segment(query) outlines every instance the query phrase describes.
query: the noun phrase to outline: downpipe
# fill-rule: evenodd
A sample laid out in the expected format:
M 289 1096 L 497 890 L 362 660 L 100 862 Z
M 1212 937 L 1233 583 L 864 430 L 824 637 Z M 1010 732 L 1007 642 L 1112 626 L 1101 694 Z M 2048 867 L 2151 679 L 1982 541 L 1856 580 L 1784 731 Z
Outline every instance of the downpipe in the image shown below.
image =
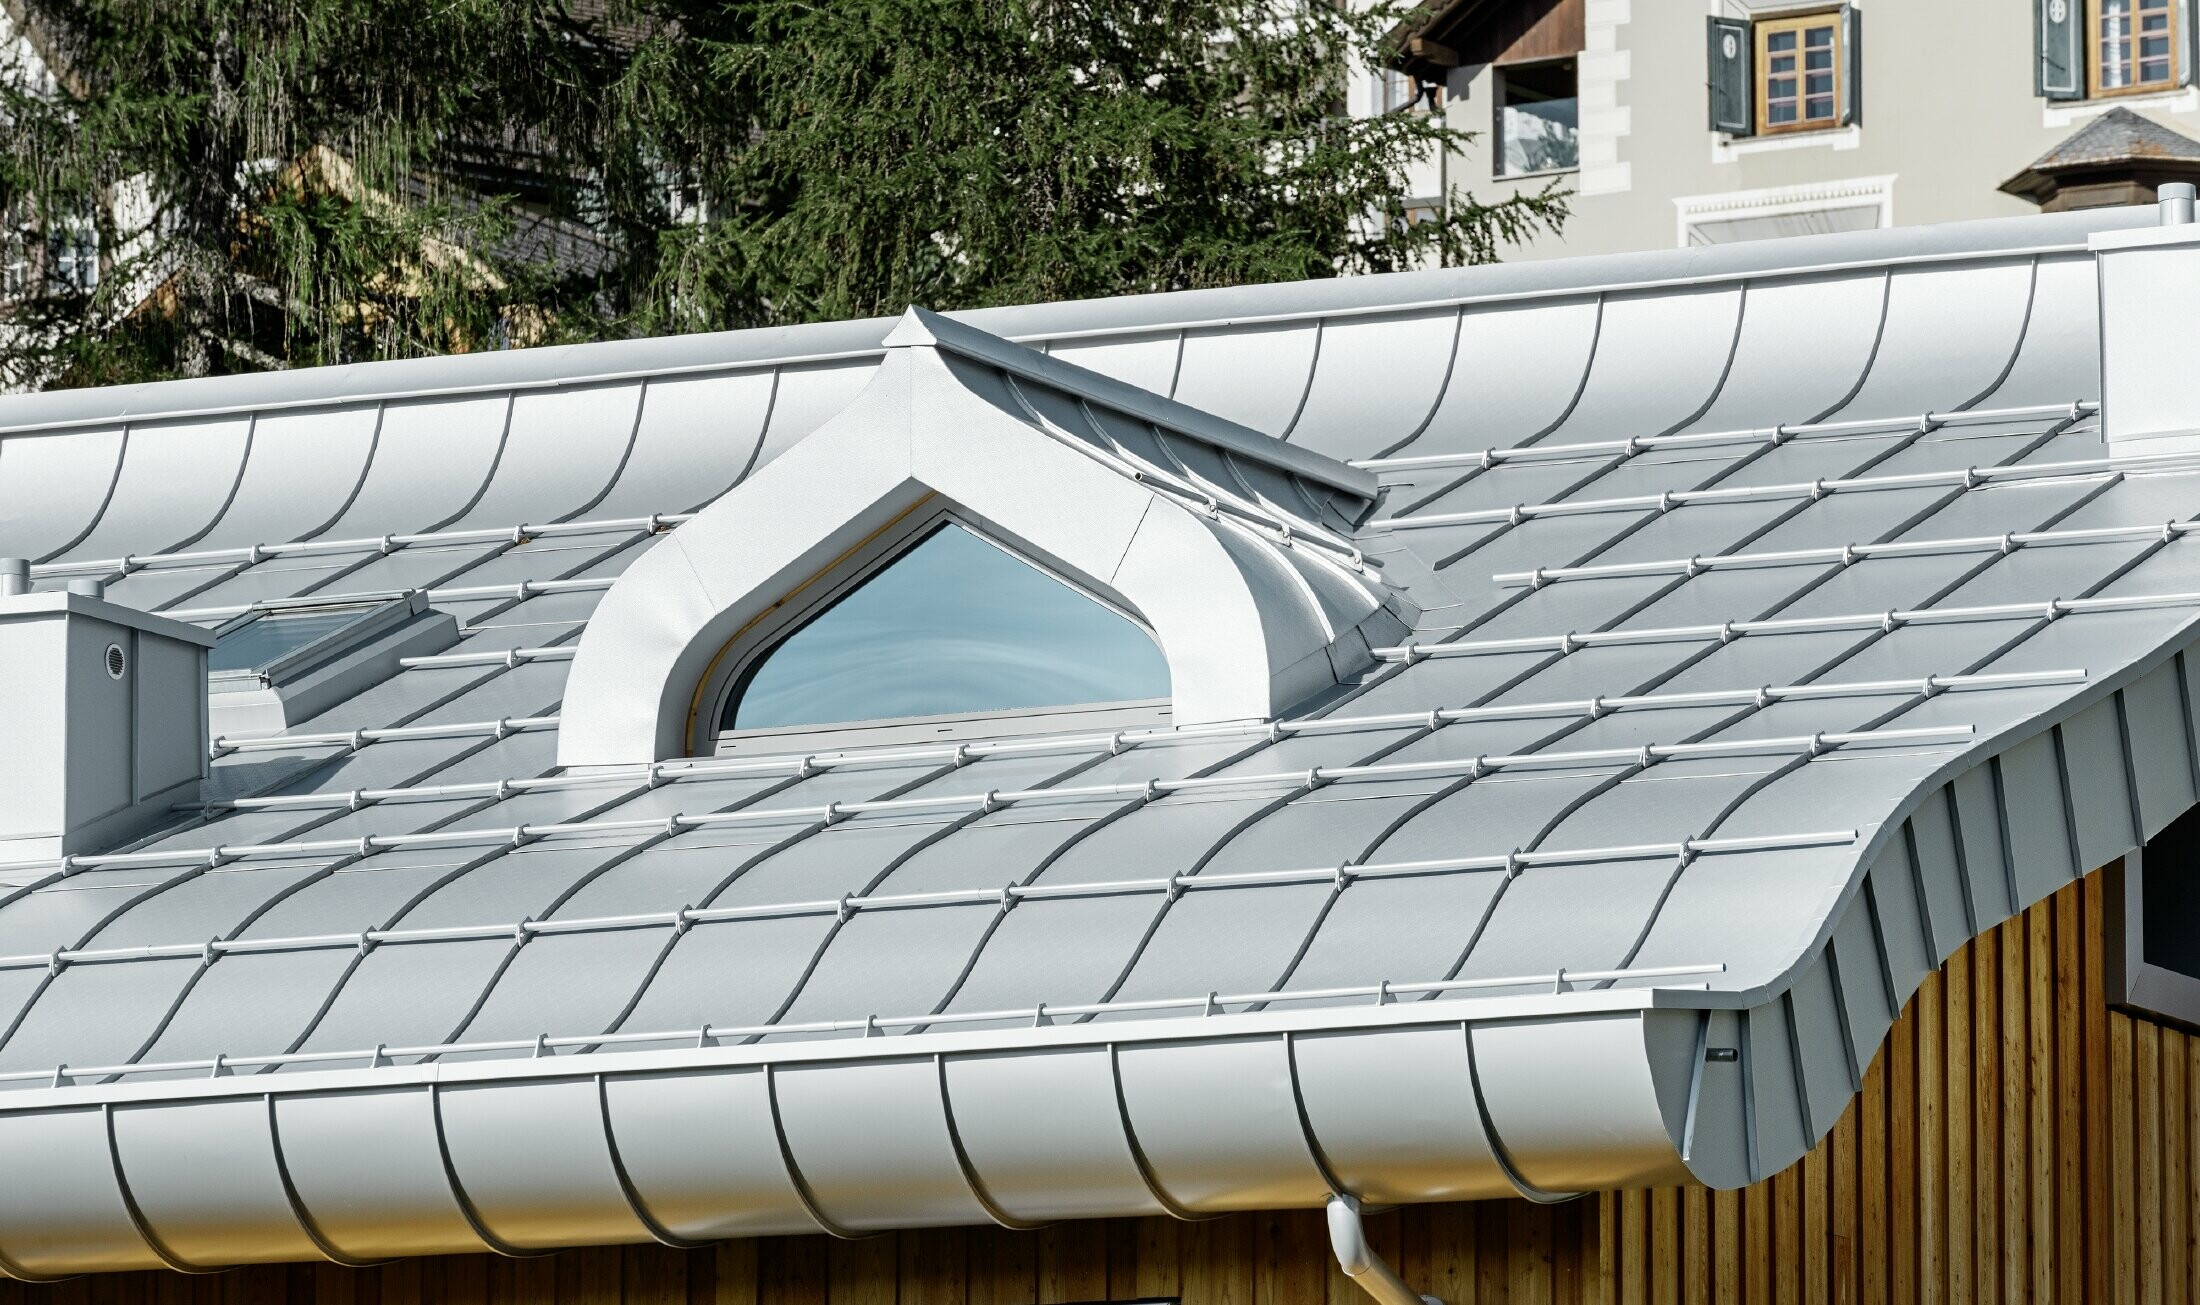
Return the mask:
M 1417 1294 L 1406 1286 L 1392 1267 L 1377 1254 L 1367 1241 L 1358 1198 L 1345 1194 L 1332 1194 L 1327 1201 L 1327 1222 L 1333 1250 L 1343 1272 L 1380 1305 L 1446 1305 L 1438 1297 Z

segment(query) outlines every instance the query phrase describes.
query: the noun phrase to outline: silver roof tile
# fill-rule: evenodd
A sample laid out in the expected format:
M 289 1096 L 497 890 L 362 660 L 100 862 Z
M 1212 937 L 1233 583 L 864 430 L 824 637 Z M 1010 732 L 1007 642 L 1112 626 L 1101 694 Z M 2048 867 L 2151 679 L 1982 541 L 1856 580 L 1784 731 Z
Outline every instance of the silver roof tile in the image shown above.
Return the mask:
M 1638 257 L 912 318 L 921 333 L 1074 439 L 1167 466 L 1260 512 L 1353 536 L 1432 622 L 1290 728 L 1159 743 L 1140 733 L 996 755 L 766 761 L 495 789 L 548 772 L 557 732 L 496 721 L 555 716 L 570 662 L 552 657 L 418 665 L 304 726 L 326 740 L 225 754 L 216 798 L 329 795 L 327 804 L 218 808 L 113 860 L 10 868 L 0 919 L 0 1078 L 18 1115 L 128 1099 L 177 1124 L 246 1097 L 210 1060 L 331 1051 L 266 1079 L 302 1202 L 326 1204 L 328 1168 L 406 1154 L 415 1120 L 373 1102 L 444 1103 L 455 1167 L 491 1239 L 521 1245 L 648 1236 L 629 1195 L 681 1235 L 1040 1214 L 1230 1209 L 1320 1192 L 1303 1128 L 1338 1162 L 1373 1145 L 1340 1113 L 1318 1042 L 1352 1040 L 1356 1091 L 1371 1099 L 1438 1072 L 1423 1040 L 1475 1049 L 1476 1079 L 1439 1078 L 1506 1148 L 1461 1155 L 1445 1185 L 1394 1156 L 1350 1180 L 1389 1199 L 1678 1177 L 1675 1065 L 1740 1009 L 1761 1113 L 1755 1166 L 1716 1110 L 1696 1118 L 1698 1175 L 1728 1185 L 1779 1167 L 1811 1141 L 1925 965 L 2180 810 L 2197 792 L 2181 650 L 2200 628 L 2200 540 L 2156 527 L 2200 512 L 2189 465 L 2108 466 L 2095 424 L 2098 317 L 2086 233 L 2150 219 L 2114 212 Z M 571 648 L 610 582 L 688 513 L 804 437 L 866 384 L 890 324 L 875 322 L 0 400 L 0 513 L 5 549 L 133 572 L 110 592 L 187 613 L 271 597 L 431 585 L 472 630 L 454 653 Z M 519 1130 L 608 1102 L 632 1191 L 602 1184 L 602 1156 L 537 1174 L 571 1213 L 542 1223 L 483 1164 Z M 155 1224 L 182 1218 L 157 1129 L 80 1163 L 147 1188 Z M 61 1217 L 99 1246 L 105 1207 L 90 1196 L 63 1215 L 0 1207 L 0 1252 L 38 1273 L 84 1266 L 35 1251 L 38 1221 Z M 863 1115 L 912 1177 L 904 1200 L 854 1179 L 830 1126 Z M 1616 1123 L 1562 1157 L 1570 1092 Z M 101 1084 L 53 1069 L 128 1061 L 187 1065 Z M 312 1210 L 329 1237 L 366 1248 L 390 1227 Z M 784 1132 L 763 1151 L 729 1130 L 776 1100 Z M 207 1198 L 213 1221 L 248 1230 L 262 1207 L 246 1192 Z M 1414 520 L 1524 505 L 1550 510 L 1435 527 Z M 420 1250 L 479 1245 L 478 1231 L 448 1219 Z M 1379 480 L 1396 530 L 1355 526 Z M 607 523 L 522 543 L 500 534 L 559 521 Z M 1071 394 L 1164 429 L 1089 418 Z M 1225 1099 L 1249 1124 L 1224 1130 L 1200 1110 Z M 1678 968 L 1569 983 L 1561 971 Z M 1023 1120 L 1041 1097 L 1083 1122 Z M 427 725 L 439 736 L 382 741 L 362 732 Z M 1040 1005 L 1135 1003 L 1046 1019 Z M 500 537 L 381 541 L 446 528 Z M 1351 459 L 1467 457 L 1355 470 Z M 1999 788 L 1968 777 L 1999 755 Z

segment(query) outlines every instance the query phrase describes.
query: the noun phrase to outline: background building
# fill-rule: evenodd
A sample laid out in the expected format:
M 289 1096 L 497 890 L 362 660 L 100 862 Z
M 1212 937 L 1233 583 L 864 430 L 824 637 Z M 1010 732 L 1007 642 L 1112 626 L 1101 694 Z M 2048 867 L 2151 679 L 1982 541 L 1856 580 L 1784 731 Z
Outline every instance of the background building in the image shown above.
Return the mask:
M 1401 29 L 1401 69 L 1369 79 L 1366 110 L 1442 111 L 1452 125 L 1479 134 L 1468 151 L 1429 164 L 1416 185 L 1425 204 L 1454 186 L 1484 196 L 1560 183 L 1576 197 L 1565 229 L 1507 252 L 1508 258 L 1600 253 L 1989 217 L 2150 200 L 2155 183 L 2200 175 L 2200 90 L 2194 86 L 2200 35 L 2190 0 L 1935 0 L 1931 3 L 1751 4 L 1736 0 L 1428 0 Z M 2110 126 L 2087 145 L 2080 177 L 2042 162 L 2106 117 Z

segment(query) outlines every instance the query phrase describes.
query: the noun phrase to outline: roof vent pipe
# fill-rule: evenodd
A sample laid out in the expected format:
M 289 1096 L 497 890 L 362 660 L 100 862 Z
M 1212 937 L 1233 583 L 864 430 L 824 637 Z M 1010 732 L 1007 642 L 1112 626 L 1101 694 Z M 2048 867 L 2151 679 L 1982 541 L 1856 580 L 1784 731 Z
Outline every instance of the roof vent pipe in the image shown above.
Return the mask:
M 1380 1305 L 1445 1305 L 1438 1297 L 1416 1294 L 1407 1287 L 1393 1269 L 1368 1243 L 1361 1215 L 1361 1204 L 1354 1196 L 1333 1193 L 1327 1201 L 1327 1220 L 1332 1246 L 1343 1272 Z
M 2196 186 L 2191 182 L 2163 183 L 2157 190 L 2159 224 L 2165 226 L 2189 224 L 2195 221 Z
M 30 563 L 26 558 L 0 557 L 0 597 L 9 597 L 30 593 Z

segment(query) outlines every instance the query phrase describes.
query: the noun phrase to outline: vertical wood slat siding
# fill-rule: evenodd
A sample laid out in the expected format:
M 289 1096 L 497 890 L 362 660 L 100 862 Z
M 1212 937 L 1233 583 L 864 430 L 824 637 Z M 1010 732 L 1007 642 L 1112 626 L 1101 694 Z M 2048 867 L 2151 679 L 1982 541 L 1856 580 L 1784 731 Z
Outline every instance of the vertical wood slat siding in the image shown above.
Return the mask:
M 2104 1005 L 2104 887 L 2098 874 L 2068 887 L 1963 949 L 1923 985 L 1864 1072 L 1862 1090 L 1818 1148 L 1788 1171 L 1738 1193 L 1689 1188 L 1617 1193 L 1554 1207 L 1508 1202 L 1423 1206 L 1370 1216 L 1370 1237 L 1413 1287 L 1458 1305 L 1649 1305 L 1677 1301 L 2150 1301 L 2200 1305 L 2200 1037 L 2133 1019 Z M 577 1250 L 526 1261 L 473 1255 L 416 1260 L 356 1271 L 328 1265 L 267 1266 L 196 1279 L 172 1274 L 108 1275 L 47 1287 L 0 1282 L 0 1305 L 105 1305 L 245 1301 L 303 1305 L 594 1305 L 1025 1305 L 1180 1296 L 1189 1305 L 1364 1305 L 1368 1298 L 1334 1267 L 1320 1212 L 1286 1210 L 1187 1224 L 1162 1218 L 1066 1224 L 1027 1233 L 988 1228 L 929 1230 L 843 1243 L 822 1237 L 761 1239 L 686 1252 L 653 1246 Z
M 1804 1210 L 1825 1206 L 1833 1234 L 1820 1239 L 1809 1229 L 1794 1257 L 1778 1231 L 1766 1238 L 1756 1221 L 1780 1225 L 1784 1194 L 1765 1209 L 1754 1190 L 1708 1204 L 1713 1244 L 1774 1245 L 1777 1260 L 1714 1257 L 1706 1299 L 1752 1301 L 2125 1301 L 2200 1304 L 2200 1120 L 2200 1038 L 2107 1008 L 2102 968 L 2105 910 L 2103 877 L 2093 874 L 1980 937 L 1928 978 L 1874 1059 L 1860 1094 L 1811 1156 L 1757 1189 L 1786 1194 L 1799 1182 Z M 1621 1222 L 1622 1244 L 1607 1253 L 1624 1288 L 1678 1250 L 1651 1239 L 1628 1240 Z M 1683 1203 L 1682 1241 L 1695 1234 L 1684 1224 L 1700 1207 Z M 1613 1305 L 1651 1301 L 1621 1290 Z M 1859 1168 L 1852 1185 L 1841 1177 L 1850 1162 Z

